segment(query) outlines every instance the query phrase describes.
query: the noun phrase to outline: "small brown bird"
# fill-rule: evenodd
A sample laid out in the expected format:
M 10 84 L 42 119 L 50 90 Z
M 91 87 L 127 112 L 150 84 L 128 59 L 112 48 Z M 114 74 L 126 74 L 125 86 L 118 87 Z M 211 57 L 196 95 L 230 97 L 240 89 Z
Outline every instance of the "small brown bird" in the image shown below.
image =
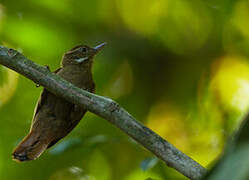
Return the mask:
M 21 141 L 14 151 L 12 155 L 14 160 L 23 161 L 33 160 L 37 158 L 47 149 L 52 146 L 65 136 L 72 131 L 72 130 L 79 122 L 86 112 L 86 110 L 59 97 L 49 92 L 48 90 L 44 89 L 37 104 L 34 115 L 29 134 Z M 103 43 L 93 48 L 91 48 L 85 45 L 80 45 L 75 47 L 69 51 L 65 53 L 62 59 L 61 65 L 62 67 L 53 72 L 78 87 L 91 92 L 95 92 L 95 87 L 92 75 L 91 69 L 93 61 L 93 57 L 104 47 L 105 43 Z

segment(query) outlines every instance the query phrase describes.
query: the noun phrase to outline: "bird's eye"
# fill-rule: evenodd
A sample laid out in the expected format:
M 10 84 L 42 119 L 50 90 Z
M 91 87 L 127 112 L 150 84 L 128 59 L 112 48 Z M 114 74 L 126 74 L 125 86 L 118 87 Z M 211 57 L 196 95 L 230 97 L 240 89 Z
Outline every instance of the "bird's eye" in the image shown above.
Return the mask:
M 86 53 L 87 52 L 87 48 L 83 47 L 79 50 L 81 50 L 81 52 Z

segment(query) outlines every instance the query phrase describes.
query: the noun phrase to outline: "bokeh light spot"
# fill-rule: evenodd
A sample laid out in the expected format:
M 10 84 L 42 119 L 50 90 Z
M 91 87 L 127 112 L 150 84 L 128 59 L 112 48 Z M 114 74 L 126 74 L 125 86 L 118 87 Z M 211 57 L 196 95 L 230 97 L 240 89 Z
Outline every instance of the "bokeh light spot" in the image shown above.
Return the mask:
M 157 37 L 170 49 L 174 52 L 180 54 L 190 53 L 202 47 L 205 42 L 209 36 L 210 32 L 212 28 L 212 22 L 210 14 L 205 5 L 201 1 L 197 1 L 193 2 L 182 0 L 172 1 L 169 4 L 167 14 L 161 21 L 160 27 L 158 27 Z
M 156 104 L 154 107 L 153 106 L 148 117 L 147 125 L 153 130 L 163 137 L 170 141 L 172 143 L 178 148 L 182 150 L 186 150 L 188 147 L 188 136 L 186 131 L 184 130 L 186 129 L 182 120 L 183 120 L 178 108 L 168 103 L 162 103 L 164 102 Z
M 249 107 L 249 96 L 248 92 L 249 88 L 249 64 L 248 64 L 246 59 L 241 57 L 232 57 L 229 56 L 222 58 L 215 63 L 213 69 L 214 67 L 214 75 L 211 83 L 211 87 L 214 91 L 214 92 L 221 102 L 225 107 L 231 110 L 239 111 L 239 112 L 243 113 L 247 111 Z
M 0 75 L 2 76 L 1 79 L 3 80 L 1 84 L 0 85 L 0 107 L 8 101 L 14 94 L 16 90 L 18 82 L 18 79 L 19 75 L 15 72 L 7 68 L 1 66 L 0 69 L 2 72 Z
M 117 4 L 122 17 L 124 22 L 130 29 L 134 31 L 142 34 L 147 35 L 151 34 L 157 31 L 159 21 L 161 17 L 167 10 L 167 3 L 169 3 L 165 0 L 159 0 L 155 1 L 145 2 L 141 0 L 136 1 L 130 0 L 122 0 L 120 1 L 116 1 Z
M 105 93 L 105 95 L 115 99 L 128 94 L 130 93 L 133 87 L 133 75 L 132 70 L 130 64 L 126 61 L 123 62 L 117 69 L 109 83 L 106 88 Z
M 50 178 L 48 179 L 51 180 L 96 180 L 95 178 L 90 175 L 85 173 L 85 172 L 82 168 L 75 166 L 73 166 L 71 167 L 59 170 L 52 174 Z

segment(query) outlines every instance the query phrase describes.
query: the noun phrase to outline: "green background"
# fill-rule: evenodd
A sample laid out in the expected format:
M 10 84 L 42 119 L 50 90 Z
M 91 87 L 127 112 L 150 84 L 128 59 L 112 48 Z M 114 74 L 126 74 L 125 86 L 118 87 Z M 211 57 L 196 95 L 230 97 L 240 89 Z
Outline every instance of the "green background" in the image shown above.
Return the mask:
M 60 60 L 64 52 L 79 44 L 85 44 L 93 46 L 103 42 L 108 42 L 107 46 L 96 56 L 93 68 L 93 72 L 97 90 L 97 94 L 110 97 L 116 101 L 135 117 L 201 164 L 208 168 L 221 153 L 227 138 L 237 127 L 249 106 L 249 20 L 249 2 L 244 0 L 233 1 L 217 0 L 204 1 L 198 0 L 155 0 L 151 1 L 133 0 L 94 0 L 90 1 L 70 0 L 24 0 L 20 1 L 8 0 L 0 0 L 0 44 L 17 49 L 30 59 L 42 65 L 49 65 L 52 71 L 60 66 Z M 12 161 L 11 154 L 15 146 L 28 132 L 35 105 L 42 88 L 36 88 L 34 83 L 10 70 L 0 66 L 0 179 L 34 179 L 65 180 L 69 179 L 84 180 L 144 180 L 148 178 L 155 179 L 187 179 L 168 167 L 118 129 L 99 117 L 88 112 L 79 125 L 65 138 L 35 161 L 24 163 L 19 163 Z

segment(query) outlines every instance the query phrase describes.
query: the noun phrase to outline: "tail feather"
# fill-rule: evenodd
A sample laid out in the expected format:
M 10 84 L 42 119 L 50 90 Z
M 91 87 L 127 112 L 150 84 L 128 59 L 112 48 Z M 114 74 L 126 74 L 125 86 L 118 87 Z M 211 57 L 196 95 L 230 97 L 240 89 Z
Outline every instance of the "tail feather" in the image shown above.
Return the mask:
M 37 158 L 47 149 L 48 143 L 46 143 L 40 139 L 40 137 L 35 133 L 31 131 L 19 144 L 15 149 L 12 154 L 14 160 L 21 161 L 26 161 L 33 160 Z

